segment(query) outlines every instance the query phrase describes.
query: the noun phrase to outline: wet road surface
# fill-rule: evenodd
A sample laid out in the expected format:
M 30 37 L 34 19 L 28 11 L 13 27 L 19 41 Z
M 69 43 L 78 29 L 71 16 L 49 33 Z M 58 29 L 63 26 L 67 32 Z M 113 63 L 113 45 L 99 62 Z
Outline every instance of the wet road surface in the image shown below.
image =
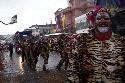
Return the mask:
M 36 71 L 31 71 L 30 68 L 27 67 L 25 63 L 21 63 L 22 59 L 22 57 L 21 56 L 16 54 L 17 53 L 13 53 L 13 55 L 11 59 L 9 56 L 9 52 L 5 52 L 2 54 L 0 54 L 0 83 L 62 83 L 65 79 L 65 75 L 66 71 L 62 69 L 63 70 L 59 71 L 55 70 L 56 65 L 58 64 L 60 59 L 60 55 L 54 52 L 51 52 L 50 55 L 48 65 L 47 67 L 48 71 L 43 71 L 43 58 L 40 56 L 39 55 L 38 61 L 36 67 Z

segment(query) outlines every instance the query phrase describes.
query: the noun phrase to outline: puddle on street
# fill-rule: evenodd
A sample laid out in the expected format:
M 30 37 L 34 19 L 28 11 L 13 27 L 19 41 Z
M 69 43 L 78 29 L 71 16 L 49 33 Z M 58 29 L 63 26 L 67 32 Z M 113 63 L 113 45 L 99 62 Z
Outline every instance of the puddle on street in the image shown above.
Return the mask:
M 1 71 L 5 76 L 9 76 L 7 75 L 12 76 L 10 75 L 14 76 L 21 75 L 31 73 L 33 72 L 29 71 L 29 70 L 25 63 L 22 63 L 22 59 L 21 55 L 16 55 L 18 54 L 14 53 L 11 59 L 9 56 L 9 52 L 5 52 L 3 56 L 3 61 L 2 62 L 4 63 L 1 63 L 5 66 L 4 67 L 3 71 Z M 57 53 L 50 53 L 50 56 L 48 62 L 47 69 L 51 70 L 52 68 L 52 70 L 55 69 L 56 65 L 57 65 L 60 59 L 60 55 L 59 57 Z M 37 72 L 43 71 L 43 60 L 42 56 L 39 56 L 38 61 L 36 67 Z

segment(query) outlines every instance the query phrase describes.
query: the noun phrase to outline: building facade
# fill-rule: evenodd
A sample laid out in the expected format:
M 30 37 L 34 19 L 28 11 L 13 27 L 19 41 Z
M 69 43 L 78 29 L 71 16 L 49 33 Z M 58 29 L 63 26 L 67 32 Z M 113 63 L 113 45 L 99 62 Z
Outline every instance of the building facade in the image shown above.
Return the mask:
M 56 24 L 49 24 L 43 25 L 39 25 L 35 24 L 37 25 L 33 25 L 26 30 L 31 30 L 32 31 L 32 35 L 35 36 L 43 35 L 51 33 L 53 33 L 53 31 L 52 30 L 56 28 Z
M 95 0 L 68 0 L 68 4 L 69 4 L 67 8 L 63 9 L 59 8 L 62 10 L 59 11 L 58 9 L 55 13 L 55 17 L 57 17 L 59 14 L 62 15 L 62 18 L 65 14 L 65 31 L 67 31 L 73 33 L 75 32 L 75 18 L 84 14 L 85 14 L 90 11 L 94 9 L 95 8 L 94 1 Z

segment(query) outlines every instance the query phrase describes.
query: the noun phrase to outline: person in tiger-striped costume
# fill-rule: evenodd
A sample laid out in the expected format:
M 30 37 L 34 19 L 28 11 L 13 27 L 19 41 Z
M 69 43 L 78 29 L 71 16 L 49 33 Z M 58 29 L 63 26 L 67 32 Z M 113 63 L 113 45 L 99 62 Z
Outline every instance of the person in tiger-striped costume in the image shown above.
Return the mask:
M 71 49 L 73 50 L 70 56 L 69 61 L 69 65 L 67 71 L 67 79 L 66 83 L 124 83 L 125 77 L 124 79 L 125 67 L 125 62 L 124 58 L 125 54 L 125 37 L 123 36 L 121 36 L 112 32 L 112 23 L 111 18 L 109 13 L 106 8 L 101 8 L 97 13 L 94 19 L 94 24 L 95 28 L 88 33 L 84 33 L 79 36 L 77 42 L 75 49 Z

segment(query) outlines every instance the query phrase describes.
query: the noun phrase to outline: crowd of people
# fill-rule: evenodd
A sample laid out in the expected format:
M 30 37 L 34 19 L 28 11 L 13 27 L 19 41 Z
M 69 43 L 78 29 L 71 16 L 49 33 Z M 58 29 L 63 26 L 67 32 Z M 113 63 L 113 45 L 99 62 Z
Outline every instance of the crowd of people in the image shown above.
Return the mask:
M 24 37 L 18 38 L 18 41 L 16 41 L 16 52 L 19 54 L 21 54 L 23 63 L 25 60 L 27 64 L 30 68 L 35 70 L 36 65 L 38 60 L 38 56 L 42 56 L 44 60 L 43 70 L 46 70 L 46 66 L 48 63 L 49 53 L 52 51 L 56 51 L 54 52 L 60 53 L 61 59 L 58 65 L 57 64 L 57 69 L 60 70 L 61 70 L 61 66 L 66 62 L 65 69 L 67 68 L 68 64 L 68 57 L 66 56 L 68 52 L 69 54 L 69 48 L 71 49 L 72 47 L 71 42 L 75 40 L 75 37 L 76 35 L 69 36 L 69 34 L 60 34 L 62 35 L 54 36 L 50 36 L 34 37 L 32 35 L 32 39 L 31 37 L 27 38 Z
M 112 19 L 116 19 L 116 16 L 112 18 L 108 10 L 104 8 L 100 8 L 97 12 L 93 14 L 96 16 L 92 19 L 93 23 L 91 27 L 91 30 L 89 30 L 89 33 L 73 34 L 62 34 L 58 36 L 54 37 L 53 36 L 45 37 L 46 36 L 38 37 L 29 37 L 29 39 L 22 38 L 17 42 L 19 47 L 21 48 L 22 61 L 26 61 L 27 65 L 32 69 L 35 70 L 39 55 L 43 57 L 44 61 L 43 70 L 46 71 L 46 65 L 48 64 L 48 60 L 50 51 L 55 51 L 59 53 L 60 53 L 61 59 L 59 63 L 56 67 L 56 69 L 61 70 L 63 63 L 65 63 L 64 65 L 65 69 L 67 72 L 66 78 L 67 78 L 65 82 L 68 83 L 123 83 L 125 79 L 124 74 L 125 76 L 125 70 L 124 72 L 125 64 L 124 54 L 125 52 L 125 39 L 124 34 L 117 34 L 119 33 L 123 31 L 124 31 L 124 20 L 118 19 L 120 20 L 115 20 L 115 24 L 114 25 Z M 114 31 L 114 29 L 120 28 L 118 27 L 122 27 L 121 30 Z M 122 19 L 124 18 L 125 20 L 124 16 Z
M 8 51 L 9 47 L 9 43 L 4 43 L 6 44 L 0 43 L 0 53 L 2 53 L 6 51 Z

